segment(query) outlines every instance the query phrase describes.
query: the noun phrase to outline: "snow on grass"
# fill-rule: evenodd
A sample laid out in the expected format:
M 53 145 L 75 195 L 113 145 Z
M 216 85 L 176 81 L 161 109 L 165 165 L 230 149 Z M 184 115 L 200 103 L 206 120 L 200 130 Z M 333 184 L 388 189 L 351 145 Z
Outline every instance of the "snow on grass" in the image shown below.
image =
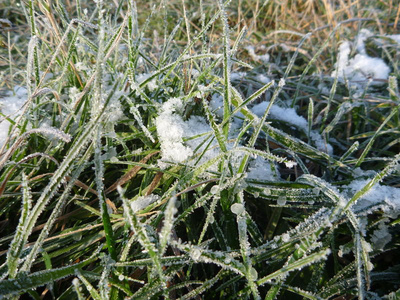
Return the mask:
M 276 181 L 278 180 L 280 176 L 277 170 L 272 170 L 271 166 L 271 162 L 263 158 L 259 157 L 257 157 L 257 158 L 250 162 L 248 172 L 247 178 L 251 179 L 267 181 Z
M 390 71 L 389 67 L 381 58 L 371 57 L 366 53 L 365 46 L 365 40 L 373 34 L 364 28 L 357 37 L 354 46 L 357 53 L 354 57 L 350 58 L 350 56 L 352 49 L 352 45 L 348 40 L 342 43 L 339 48 L 339 52 L 335 71 L 331 73 L 332 78 L 337 76 L 341 82 L 350 81 L 356 90 L 363 90 L 370 80 L 370 85 L 382 85 L 388 78 Z
M 27 100 L 27 91 L 25 87 L 16 86 L 13 91 L 8 91 L 5 98 L 0 98 L 0 109 L 2 113 L 7 117 L 11 119 L 15 119 L 18 115 L 20 109 Z M 0 117 L 0 148 L 3 146 L 8 136 L 9 129 L 10 123 L 6 118 Z
M 183 140 L 185 124 L 181 116 L 180 116 L 183 109 L 183 103 L 181 99 L 177 98 L 171 98 L 162 105 L 159 116 L 156 119 L 156 123 L 157 131 L 161 145 L 162 160 L 158 162 L 161 168 L 165 168 L 169 165 L 162 161 L 170 161 L 174 163 L 181 163 L 183 162 L 193 155 L 193 150 L 183 144 Z
M 221 152 L 216 140 L 212 135 L 212 130 L 205 117 L 201 116 L 192 115 L 188 120 L 184 121 L 180 114 L 183 110 L 183 103 L 181 99 L 177 98 L 172 98 L 163 104 L 160 110 L 160 114 L 156 119 L 156 123 L 157 131 L 161 145 L 161 160 L 158 161 L 158 165 L 162 168 L 166 168 L 172 163 L 188 163 L 189 165 L 202 164 L 218 156 Z M 279 179 L 279 175 L 277 171 L 272 172 L 271 162 L 259 157 L 250 162 L 248 173 L 249 178 L 270 181 L 275 181 Z M 235 151 L 231 158 L 234 167 L 239 165 L 240 161 L 243 157 L 243 153 Z M 230 128 L 229 138 L 235 141 L 237 137 L 235 131 L 241 126 L 235 121 Z M 213 97 L 215 104 L 211 106 L 218 111 L 220 103 L 222 105 L 222 97 Z M 217 171 L 217 163 L 209 167 L 208 171 Z M 227 148 L 232 150 L 233 144 L 228 142 Z M 202 155 L 199 159 L 196 155 Z
M 281 107 L 276 104 L 273 104 L 268 117 L 276 120 L 280 120 L 289 124 L 295 126 L 300 129 L 307 133 L 308 129 L 308 122 L 304 117 L 300 116 L 296 113 L 295 109 L 291 108 L 285 108 Z M 325 152 L 331 155 L 333 154 L 333 149 L 331 145 L 325 142 L 319 133 L 315 131 L 310 132 L 310 137 L 314 143 L 318 150 Z M 269 101 L 265 101 L 258 104 L 254 105 L 251 109 L 253 113 L 260 117 L 263 115 L 268 106 L 270 102 Z
M 370 191 L 357 201 L 357 203 L 353 206 L 353 210 L 359 212 L 368 210 L 368 208 L 373 207 L 379 206 L 387 217 L 396 218 L 400 215 L 400 189 L 395 187 L 388 186 L 382 185 L 378 183 L 372 187 Z M 369 179 L 356 179 L 349 184 L 346 188 L 347 192 L 350 192 L 350 194 L 354 194 L 366 185 L 369 181 Z
M 253 60 L 257 61 L 261 61 L 263 63 L 268 63 L 270 59 L 270 55 L 266 53 L 266 54 L 261 55 L 257 55 L 255 52 L 255 50 L 254 46 L 248 46 L 244 48 L 248 51 L 248 53 Z

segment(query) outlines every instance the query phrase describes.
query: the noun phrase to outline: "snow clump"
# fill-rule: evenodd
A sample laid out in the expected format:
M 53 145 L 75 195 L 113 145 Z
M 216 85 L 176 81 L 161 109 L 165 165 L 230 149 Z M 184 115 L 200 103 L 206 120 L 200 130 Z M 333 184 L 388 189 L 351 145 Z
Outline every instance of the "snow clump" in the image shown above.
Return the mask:
M 343 42 L 340 46 L 336 66 L 336 70 L 332 72 L 331 77 L 338 77 L 338 81 L 345 82 L 347 79 L 356 90 L 363 90 L 370 80 L 370 84 L 375 86 L 382 85 L 388 78 L 391 69 L 386 64 L 381 58 L 371 57 L 366 53 L 365 44 L 365 40 L 373 34 L 366 29 L 362 29 L 356 39 L 354 47 L 357 53 L 353 58 L 349 58 L 352 50 L 352 44 L 348 41 Z
M 13 91 L 8 91 L 5 98 L 0 98 L 0 109 L 3 114 L 11 119 L 15 119 L 18 115 L 21 108 L 26 101 L 28 96 L 27 90 L 24 87 L 16 86 Z M 3 146 L 8 136 L 9 129 L 10 123 L 6 118 L 0 117 L 0 148 Z
M 193 155 L 192 149 L 184 145 L 183 142 L 184 130 L 186 126 L 180 114 L 183 109 L 183 101 L 179 98 L 171 98 L 162 105 L 160 113 L 155 121 L 158 135 L 161 145 L 162 160 L 157 163 L 163 169 L 169 166 L 164 161 L 170 161 L 174 163 L 181 163 L 183 162 Z

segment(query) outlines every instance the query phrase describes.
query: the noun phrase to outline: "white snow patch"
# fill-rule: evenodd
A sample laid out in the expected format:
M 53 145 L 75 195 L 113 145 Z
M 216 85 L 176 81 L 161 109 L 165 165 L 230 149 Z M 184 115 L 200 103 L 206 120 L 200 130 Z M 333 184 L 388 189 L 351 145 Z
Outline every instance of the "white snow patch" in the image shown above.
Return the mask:
M 261 157 L 257 157 L 257 158 L 251 161 L 249 165 L 247 178 L 251 179 L 267 181 L 274 181 L 278 180 L 276 172 L 273 172 L 271 168 L 271 162 Z
M 400 189 L 395 187 L 380 185 L 382 184 L 377 183 L 361 198 L 357 202 L 351 209 L 356 212 L 368 210 L 369 207 L 374 206 L 379 206 L 383 211 L 387 217 L 396 218 L 400 213 Z M 358 191 L 364 187 L 371 180 L 367 179 L 357 179 L 350 183 L 347 187 L 351 195 L 354 195 Z
M 384 222 L 380 222 L 378 228 L 372 233 L 371 240 L 372 245 L 374 249 L 379 250 L 383 250 L 387 243 L 391 242 L 392 237 L 388 230 L 388 228 L 385 224 Z
M 356 89 L 362 90 L 367 83 L 371 81 L 370 85 L 382 85 L 388 78 L 391 69 L 386 64 L 381 58 L 371 57 L 367 55 L 365 48 L 365 40 L 373 34 L 369 30 L 362 29 L 358 35 L 354 44 L 357 54 L 352 58 L 350 58 L 351 48 L 351 43 L 347 41 L 342 43 L 339 48 L 339 52 L 335 71 L 331 73 L 332 78 L 337 76 L 341 82 L 348 80 L 355 85 Z
M 245 72 L 232 72 L 230 75 L 230 80 L 233 81 L 237 80 L 241 80 L 248 74 Z
M 0 109 L 3 114 L 11 119 L 15 119 L 18 115 L 20 109 L 26 101 L 28 96 L 26 88 L 18 86 L 16 86 L 13 91 L 8 91 L 5 98 L 0 98 Z M 8 136 L 8 134 L 10 123 L 9 121 L 2 117 L 0 117 L 0 148 L 3 146 Z
M 156 119 L 156 125 L 157 131 L 161 145 L 162 161 L 159 161 L 160 168 L 166 168 L 168 165 L 162 160 L 178 163 L 184 162 L 194 153 L 191 149 L 183 144 L 183 137 L 186 127 L 182 118 L 179 114 L 183 107 L 183 103 L 181 99 L 177 98 L 172 98 L 165 102 L 162 106 L 160 114 Z
M 266 84 L 272 81 L 271 80 L 271 79 L 263 74 L 258 74 L 256 78 L 259 81 L 264 84 Z
M 388 37 L 395 41 L 399 44 L 400 44 L 400 35 L 388 35 Z
M 289 124 L 293 125 L 302 130 L 306 133 L 308 132 L 308 122 L 304 117 L 300 116 L 296 113 L 295 109 L 291 108 L 283 108 L 273 103 L 269 113 L 269 118 L 283 121 Z M 313 141 L 317 149 L 330 155 L 334 154 L 332 146 L 324 141 L 320 134 L 315 131 L 310 132 L 310 137 Z M 270 102 L 269 101 L 265 101 L 255 105 L 250 110 L 259 117 L 263 115 L 268 106 Z
M 256 61 L 260 61 L 264 63 L 268 63 L 270 59 L 270 55 L 266 53 L 262 55 L 258 55 L 255 53 L 255 49 L 254 46 L 248 46 L 244 48 L 248 51 L 248 52 L 251 58 Z

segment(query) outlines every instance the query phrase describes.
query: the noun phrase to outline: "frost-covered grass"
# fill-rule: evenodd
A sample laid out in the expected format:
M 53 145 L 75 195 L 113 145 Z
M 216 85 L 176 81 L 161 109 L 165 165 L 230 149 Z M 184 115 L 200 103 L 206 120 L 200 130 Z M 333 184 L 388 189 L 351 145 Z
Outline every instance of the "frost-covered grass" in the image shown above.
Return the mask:
M 400 297 L 400 266 L 398 262 L 400 237 L 399 70 L 400 46 L 398 2 L 394 1 L 188 1 L 24 1 L 4 0 L 0 5 L 1 47 L 0 54 L 0 298 L 72 299 L 396 299 Z

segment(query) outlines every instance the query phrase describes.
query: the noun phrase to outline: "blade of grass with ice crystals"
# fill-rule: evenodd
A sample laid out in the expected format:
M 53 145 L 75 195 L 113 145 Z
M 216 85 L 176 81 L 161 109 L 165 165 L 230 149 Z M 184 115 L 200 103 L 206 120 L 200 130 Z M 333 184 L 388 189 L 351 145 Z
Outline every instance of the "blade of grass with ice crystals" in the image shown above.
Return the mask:
M 182 22 L 182 18 L 180 18 L 175 26 L 169 35 L 163 46 L 163 48 L 160 55 L 158 67 L 159 67 L 163 64 L 166 59 L 164 59 L 165 56 L 171 45 L 172 45 L 179 28 L 180 28 Z
M 267 90 L 276 83 L 273 81 L 271 81 L 263 86 L 258 90 L 251 95 L 237 106 L 232 112 L 232 115 L 235 115 L 237 113 L 244 107 L 251 102 L 259 97 Z M 230 118 L 222 120 L 222 124 L 224 124 L 229 121 Z
M 100 211 L 102 216 L 102 220 L 106 237 L 106 244 L 110 255 L 116 262 L 117 256 L 115 248 L 115 241 L 113 233 L 107 206 L 103 181 L 104 173 L 104 168 L 103 159 L 101 153 L 101 149 L 102 145 L 101 141 L 102 131 L 100 126 L 98 126 L 96 134 L 96 138 L 94 142 L 94 146 L 95 148 L 94 153 L 95 177 L 97 193 L 99 200 Z
M 383 170 L 378 173 L 362 188 L 349 200 L 344 208 L 346 210 L 350 208 L 353 204 L 367 193 L 375 184 L 379 182 L 385 177 L 389 175 L 398 165 L 398 163 L 400 159 L 400 154 L 397 154 L 394 158 Z
M 281 79 L 278 85 L 278 87 L 274 92 L 268 105 L 261 119 L 257 120 L 256 118 L 254 131 L 248 143 L 249 147 L 254 147 L 255 144 L 259 136 L 265 121 L 273 104 L 280 93 L 284 85 L 285 84 L 283 79 Z M 244 172 L 244 171 L 247 167 L 249 159 L 249 155 L 247 153 L 242 160 L 239 168 L 239 172 Z
M 252 265 L 252 262 L 249 256 L 250 256 L 249 249 L 251 248 L 248 240 L 247 231 L 248 231 L 246 218 L 245 213 L 246 210 L 244 206 L 243 191 L 242 191 L 237 194 L 238 201 L 231 206 L 231 210 L 236 216 L 237 225 L 238 229 L 238 236 L 240 248 L 240 251 L 245 269 L 246 271 L 245 276 L 249 287 L 253 295 L 254 299 L 261 299 L 260 295 L 255 282 L 258 278 L 257 272 Z
M 203 293 L 208 290 L 213 286 L 220 280 L 229 273 L 222 269 L 212 278 L 202 283 L 202 285 L 192 290 L 188 293 L 177 299 L 180 300 L 187 300 L 192 299 L 197 297 Z
M 203 225 L 203 228 L 201 232 L 197 243 L 198 245 L 201 244 L 208 228 L 209 224 L 214 222 L 215 221 L 211 222 L 211 220 L 214 220 L 214 216 L 216 208 L 216 206 L 220 199 L 219 197 L 215 195 L 210 205 L 209 209 L 206 209 L 207 213 L 205 221 Z
M 25 273 L 20 273 L 15 279 L 11 279 L 0 281 L 0 296 L 17 295 L 27 291 L 61 279 L 74 274 L 77 269 L 80 269 L 89 264 L 97 260 L 97 253 L 90 258 L 83 261 L 79 263 L 65 267 L 54 269 L 47 271 L 41 271 L 33 273 L 28 275 Z
M 400 107 L 400 105 L 399 105 L 394 108 L 393 107 L 391 112 L 386 118 L 375 132 L 373 136 L 372 136 L 364 150 L 360 156 L 355 166 L 355 167 L 359 167 L 361 165 L 372 146 L 379 134 L 386 124 L 393 116 L 397 114 Z
M 303 297 L 303 299 L 317 300 L 321 300 L 323 299 L 319 297 L 308 291 L 303 290 L 297 287 L 290 286 L 285 284 L 282 284 L 282 288 L 286 289 L 286 290 Z
M 24 172 L 22 175 L 22 187 L 23 191 L 22 208 L 21 214 L 17 228 L 12 241 L 9 247 L 7 254 L 7 262 L 9 278 L 15 278 L 17 273 L 18 263 L 23 247 L 26 243 L 28 237 L 23 234 L 26 229 L 27 221 L 28 216 L 31 209 L 32 203 L 32 198 L 29 186 L 28 185 L 28 180 Z
M 353 153 L 355 152 L 353 151 L 357 151 L 359 146 L 359 142 L 357 141 L 353 143 L 349 148 L 341 157 L 339 160 L 343 162 L 345 160 Z
M 124 195 L 123 196 L 123 191 L 120 185 L 117 189 L 123 202 L 124 212 L 131 228 L 137 235 L 139 242 L 142 246 L 148 253 L 150 257 L 153 262 L 153 267 L 160 281 L 162 286 L 165 287 L 166 283 L 165 276 L 163 272 L 162 267 L 161 258 L 158 250 L 155 244 L 151 242 L 145 227 L 140 222 L 135 213 L 132 209 Z
M 90 293 L 91 297 L 95 300 L 104 300 L 97 291 L 87 279 L 83 276 L 79 271 L 78 269 L 76 273 L 75 271 L 75 274 L 80 280 L 84 285 L 89 293 Z
M 229 39 L 230 33 L 225 5 L 221 0 L 218 2 L 221 13 L 221 18 L 223 29 L 223 75 L 224 85 L 223 90 L 224 88 L 223 107 L 223 119 L 231 118 L 230 105 L 231 107 L 231 87 L 230 74 L 231 64 Z M 230 122 L 228 122 L 223 125 L 222 130 L 224 136 L 227 140 L 229 134 Z
M 362 272 L 363 266 L 362 267 L 361 251 L 361 247 L 360 232 L 356 231 L 354 234 L 355 251 L 356 265 L 357 283 L 358 295 L 358 299 L 361 300 L 365 299 L 365 288 L 364 283 L 365 279 Z
M 259 285 L 263 285 L 274 279 L 287 275 L 290 272 L 296 270 L 301 270 L 301 269 L 310 265 L 313 263 L 327 258 L 327 255 L 329 255 L 330 251 L 329 249 L 324 249 L 317 252 L 304 257 L 295 261 L 268 275 L 258 280 L 257 283 Z
M 29 271 L 39 251 L 42 246 L 44 241 L 49 234 L 52 227 L 56 221 L 58 216 L 62 213 L 63 207 L 68 199 L 69 196 L 72 189 L 75 185 L 75 181 L 84 169 L 88 160 L 92 153 L 92 149 L 93 148 L 89 147 L 84 155 L 80 159 L 77 165 L 78 166 L 73 172 L 71 179 L 61 195 L 57 200 L 57 202 L 52 212 L 42 230 L 39 236 L 36 240 L 34 245 L 25 260 L 24 264 L 21 269 L 21 271 Z
M 174 223 L 174 216 L 177 211 L 176 206 L 176 197 L 172 196 L 168 202 L 164 212 L 164 217 L 163 226 L 159 235 L 160 237 L 160 242 L 161 256 L 165 254 L 165 252 L 167 249 L 168 242 L 170 238 Z
M 194 37 L 189 45 L 185 47 L 185 48 L 182 52 L 178 57 L 175 62 L 159 70 L 154 74 L 145 80 L 140 84 L 140 88 L 144 86 L 150 81 L 161 73 L 168 70 L 164 78 L 165 78 L 166 80 L 180 62 L 181 63 L 185 58 L 186 54 L 189 50 L 193 48 L 196 43 L 219 17 L 221 13 L 221 9 L 219 9 L 212 17 L 210 20 L 200 32 Z M 226 6 L 232 0 L 225 0 L 224 5 Z
M 242 276 L 245 276 L 245 266 L 241 262 L 236 259 L 230 254 L 225 252 L 208 250 L 198 246 L 194 246 L 190 244 L 179 244 L 175 246 L 182 251 L 190 255 L 193 261 L 197 263 L 210 263 L 215 264 L 222 267 L 223 269 L 231 271 Z
M 309 98 L 308 113 L 308 130 L 307 134 L 309 142 L 311 139 L 311 132 L 313 123 L 314 109 L 314 104 L 312 98 Z
M 248 231 L 252 239 L 256 246 L 259 246 L 263 244 L 263 238 L 261 233 L 255 221 L 251 218 L 250 214 L 246 211 L 245 210 L 245 214 Z
M 206 100 L 207 99 L 203 99 L 203 106 L 208 120 L 216 138 L 219 146 L 222 152 L 225 153 L 227 152 L 227 145 L 226 147 L 227 140 L 227 136 L 223 133 L 225 132 L 221 132 L 220 126 L 215 123 L 214 117 L 210 110 L 209 106 Z
M 42 212 L 47 204 L 53 197 L 59 188 L 60 185 L 63 181 L 66 175 L 72 171 L 71 167 L 79 154 L 86 145 L 89 142 L 94 131 L 98 125 L 99 118 L 87 124 L 85 128 L 82 132 L 80 136 L 76 139 L 63 161 L 55 172 L 53 176 L 50 181 L 41 194 L 35 205 L 32 209 L 29 215 L 24 234 L 24 239 L 29 237 L 36 222 Z

